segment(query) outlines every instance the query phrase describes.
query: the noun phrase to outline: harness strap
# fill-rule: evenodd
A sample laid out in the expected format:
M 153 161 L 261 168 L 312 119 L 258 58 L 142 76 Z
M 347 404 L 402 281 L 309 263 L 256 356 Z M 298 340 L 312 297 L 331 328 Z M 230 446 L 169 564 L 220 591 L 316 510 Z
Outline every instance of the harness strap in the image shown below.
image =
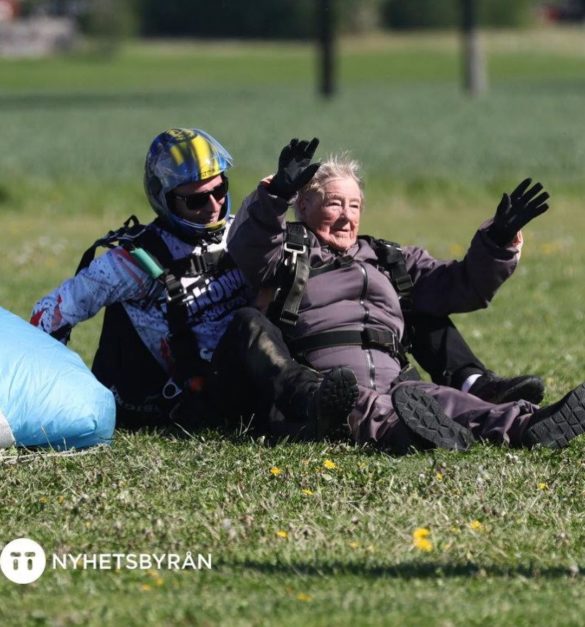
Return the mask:
M 136 215 L 131 215 L 119 229 L 110 231 L 103 237 L 97 240 L 83 253 L 75 273 L 76 275 L 83 269 L 89 266 L 95 257 L 96 252 L 99 247 L 113 248 L 117 245 L 123 245 L 132 242 L 147 230 L 146 225 L 141 225 Z
M 312 267 L 310 269 L 309 278 L 314 278 L 312 277 L 318 276 L 327 272 L 351 265 L 354 261 L 351 256 L 337 257 L 334 261 L 324 265 Z
M 383 330 L 367 327 L 363 331 L 353 330 L 329 331 L 311 335 L 289 341 L 289 346 L 292 352 L 302 356 L 307 353 L 319 349 L 342 346 L 357 346 L 367 349 L 375 349 L 385 352 L 398 359 L 403 368 L 408 362 L 404 349 L 397 335 L 389 330 Z
M 159 279 L 165 287 L 166 305 L 165 318 L 169 328 L 168 342 L 174 365 L 173 379 L 182 386 L 191 386 L 191 380 L 209 375 L 210 365 L 200 357 L 198 342 L 189 325 L 189 309 L 186 300 L 187 292 L 181 281 L 181 277 L 188 275 L 193 271 L 194 276 L 208 273 L 195 270 L 204 267 L 210 272 L 211 265 L 218 267 L 221 260 L 221 254 L 203 252 L 201 256 L 208 255 L 207 260 L 198 265 L 194 261 L 200 255 L 190 255 L 182 259 L 174 260 L 168 248 L 160 236 L 151 229 L 146 229 L 134 242 L 133 254 L 142 249 L 163 269 Z M 163 390 L 163 395 L 169 392 Z
M 279 326 L 294 327 L 299 317 L 299 308 L 310 273 L 308 241 L 308 235 L 304 226 L 298 222 L 289 222 L 287 226 L 287 232 L 284 243 L 284 258 L 279 271 L 277 291 L 275 297 L 268 310 L 268 317 Z
M 210 365 L 200 357 L 198 344 L 189 324 L 189 310 L 186 298 L 188 291 L 181 283 L 181 277 L 190 277 L 214 275 L 235 267 L 235 262 L 223 249 L 213 252 L 205 251 L 175 260 L 162 238 L 150 226 L 141 224 L 133 214 L 119 229 L 110 231 L 85 251 L 79 263 L 76 274 L 91 264 L 99 247 L 114 248 L 118 246 L 124 247 L 150 276 L 164 285 L 167 305 L 165 317 L 169 328 L 169 346 L 175 366 L 175 372 L 173 376 L 179 383 L 192 389 L 201 385 L 200 378 L 209 375 Z M 53 335 L 60 339 L 69 337 L 71 329 L 68 325 Z

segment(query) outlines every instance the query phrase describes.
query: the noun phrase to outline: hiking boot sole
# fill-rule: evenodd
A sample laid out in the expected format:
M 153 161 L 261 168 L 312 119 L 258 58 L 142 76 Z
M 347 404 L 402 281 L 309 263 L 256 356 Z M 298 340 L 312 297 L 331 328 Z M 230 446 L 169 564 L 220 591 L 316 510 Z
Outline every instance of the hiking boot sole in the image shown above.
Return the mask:
M 567 446 L 570 441 L 576 437 L 585 433 L 585 384 L 581 384 L 561 400 L 555 410 L 548 416 L 528 427 L 522 439 L 523 444 L 530 447 L 540 444 L 542 446 L 550 448 L 562 448 Z M 538 411 L 533 415 L 538 417 Z
M 416 386 L 402 385 L 395 390 L 392 396 L 394 409 L 399 417 L 413 433 L 438 447 L 450 450 L 467 451 L 476 440 L 470 430 L 457 423 L 446 415 L 437 401 Z
M 316 431 L 317 439 L 325 436 L 332 430 L 345 424 L 348 417 L 357 402 L 359 392 L 356 377 L 351 369 L 340 367 L 332 370 L 325 375 L 319 389 L 317 401 L 318 411 Z

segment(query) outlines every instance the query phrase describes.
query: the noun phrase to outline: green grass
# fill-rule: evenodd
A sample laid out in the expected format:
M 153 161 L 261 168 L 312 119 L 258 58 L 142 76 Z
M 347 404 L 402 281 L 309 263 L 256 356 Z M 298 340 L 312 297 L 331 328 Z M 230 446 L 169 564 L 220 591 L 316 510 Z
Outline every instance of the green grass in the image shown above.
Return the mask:
M 526 244 L 520 268 L 487 311 L 457 317 L 458 324 L 486 364 L 504 375 L 531 371 L 545 377 L 549 402 L 582 381 L 585 262 L 584 233 L 585 65 L 580 31 L 536 31 L 517 35 L 497 32 L 488 36 L 491 91 L 475 103 L 459 92 L 457 42 L 451 35 L 380 38 L 343 42 L 339 98 L 325 103 L 313 95 L 313 50 L 300 45 L 134 44 L 106 62 L 87 55 L 47 60 L 0 61 L 2 146 L 0 153 L 0 304 L 26 317 L 34 301 L 72 272 L 82 252 L 94 239 L 132 214 L 150 219 L 140 183 L 144 154 L 152 136 L 170 125 L 199 125 L 219 137 L 234 154 L 233 193 L 236 204 L 275 163 L 280 148 L 291 136 L 320 136 L 322 154 L 348 147 L 365 165 L 368 201 L 362 229 L 405 243 L 420 243 L 439 257 L 461 256 L 476 227 L 493 213 L 501 193 L 528 174 L 543 181 L 555 201 L 549 213 L 525 228 Z M 334 624 L 483 625 L 582 624 L 584 604 L 584 443 L 578 441 L 562 453 L 517 451 L 477 445 L 468 455 L 439 452 L 398 459 L 346 444 L 281 444 L 273 448 L 246 435 L 206 433 L 187 438 L 169 434 L 120 434 L 112 448 L 77 457 L 37 455 L 16 460 L 11 450 L 0 464 L 0 544 L 22 535 L 36 538 L 48 552 L 212 552 L 212 571 L 48 571 L 36 584 L 18 587 L 0 578 L 1 625 L 150 624 Z M 72 346 L 90 364 L 99 332 L 99 318 L 75 329 Z M 412 546 L 412 531 L 428 527 L 434 550 L 425 553 Z M 337 468 L 326 470 L 324 460 L 333 460 Z

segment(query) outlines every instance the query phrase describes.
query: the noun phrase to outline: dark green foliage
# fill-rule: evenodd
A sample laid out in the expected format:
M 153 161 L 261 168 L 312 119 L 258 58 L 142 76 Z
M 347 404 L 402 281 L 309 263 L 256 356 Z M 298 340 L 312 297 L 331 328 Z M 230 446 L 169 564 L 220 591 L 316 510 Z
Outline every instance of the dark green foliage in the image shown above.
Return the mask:
M 197 0 L 168 0 L 164 3 L 157 0 L 141 0 L 142 32 L 147 35 L 193 36 L 207 38 L 306 38 L 312 34 L 314 26 L 314 3 L 310 0 L 257 0 L 252 3 L 223 0 L 213 3 Z
M 386 0 L 383 7 L 383 20 L 386 27 L 397 29 L 436 29 L 456 27 L 459 23 L 461 10 L 461 0 L 410 0 L 406 3 L 402 0 Z M 519 26 L 531 21 L 531 11 L 535 4 L 534 0 L 515 0 L 511 2 L 507 0 L 476 0 L 480 24 L 485 26 L 504 27 Z
M 406 2 L 399 0 L 387 0 L 383 8 L 384 25 L 396 29 L 446 28 L 451 27 L 457 24 L 458 11 L 457 0 L 410 0 Z
M 168 0 L 164 3 L 157 0 L 140 0 L 140 14 L 143 34 L 151 36 L 191 36 L 207 38 L 307 39 L 315 34 L 318 4 L 317 0 L 257 0 L 253 2 L 237 2 L 233 0 L 221 0 L 211 3 L 200 0 Z M 378 28 L 381 0 L 337 0 L 331 3 L 335 14 L 333 18 L 342 32 L 361 32 Z

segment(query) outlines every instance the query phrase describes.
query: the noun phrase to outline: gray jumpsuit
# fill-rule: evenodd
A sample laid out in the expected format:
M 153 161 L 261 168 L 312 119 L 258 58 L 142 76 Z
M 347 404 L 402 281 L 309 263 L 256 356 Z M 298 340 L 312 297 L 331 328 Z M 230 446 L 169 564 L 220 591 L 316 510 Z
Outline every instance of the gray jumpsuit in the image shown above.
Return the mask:
M 367 327 L 380 330 L 390 330 L 401 338 L 404 331 L 404 319 L 397 293 L 386 274 L 376 267 L 377 259 L 375 252 L 363 239 L 343 254 L 352 258 L 350 263 L 309 279 L 301 303 L 298 322 L 291 333 L 293 339 L 333 330 L 362 330 Z M 485 308 L 499 287 L 514 271 L 519 256 L 517 248 L 500 248 L 486 236 L 484 225 L 475 235 L 463 261 L 439 261 L 418 247 L 403 247 L 407 269 L 414 283 L 412 295 L 414 312 L 441 316 Z M 384 448 L 400 447 L 410 435 L 393 410 L 391 392 L 396 386 L 401 367 L 397 358 L 385 351 L 357 346 L 320 348 L 305 355 L 312 366 L 323 371 L 339 366 L 348 366 L 355 372 L 359 386 L 359 398 L 355 409 L 349 417 L 349 429 L 356 442 L 374 442 Z M 229 235 L 228 249 L 245 276 L 256 287 L 274 287 L 276 272 L 283 258 L 283 247 L 286 231 L 287 202 L 269 194 L 262 185 L 243 202 Z M 446 414 L 471 429 L 476 437 L 499 443 L 519 444 L 528 421 L 536 406 L 524 401 L 495 405 L 454 389 L 425 382 L 407 382 L 421 387 L 439 402 Z M 313 233 L 309 232 L 311 266 L 331 262 L 339 253 L 322 244 Z

